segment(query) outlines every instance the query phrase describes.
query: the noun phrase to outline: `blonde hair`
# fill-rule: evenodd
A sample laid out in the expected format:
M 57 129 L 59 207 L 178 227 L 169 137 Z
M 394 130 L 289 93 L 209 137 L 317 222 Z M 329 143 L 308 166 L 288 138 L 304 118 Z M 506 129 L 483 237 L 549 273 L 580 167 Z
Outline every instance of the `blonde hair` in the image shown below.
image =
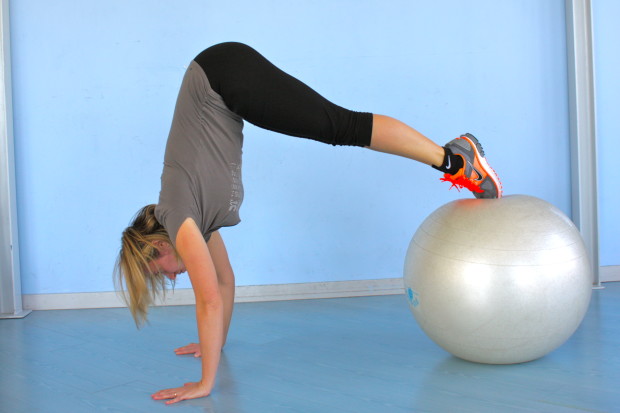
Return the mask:
M 137 327 L 140 328 L 147 320 L 148 308 L 158 296 L 165 294 L 166 277 L 158 272 L 153 274 L 149 269 L 149 263 L 159 257 L 159 252 L 155 244 L 158 240 L 172 244 L 166 229 L 156 220 L 154 213 L 156 205 L 152 204 L 144 207 L 136 214 L 130 226 L 123 231 L 121 240 L 122 244 L 115 266 L 114 275 L 115 285 L 131 312 Z

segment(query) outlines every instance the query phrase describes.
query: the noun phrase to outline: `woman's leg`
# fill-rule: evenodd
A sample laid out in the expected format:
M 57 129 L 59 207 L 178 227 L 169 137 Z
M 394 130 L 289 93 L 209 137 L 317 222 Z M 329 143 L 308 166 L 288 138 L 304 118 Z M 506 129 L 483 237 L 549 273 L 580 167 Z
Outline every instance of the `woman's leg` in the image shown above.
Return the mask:
M 233 270 L 222 238 L 218 230 L 211 235 L 207 245 L 214 264 L 217 276 L 224 307 L 224 331 L 222 347 L 225 345 L 228 332 L 231 321 L 234 306 L 235 286 L 235 279 Z
M 308 138 L 336 145 L 364 146 L 379 151 L 402 156 L 431 165 L 441 166 L 444 159 L 444 150 L 414 129 L 395 119 L 384 116 L 350 111 L 332 103 L 302 82 L 282 71 L 253 49 L 240 43 L 224 43 L 212 47 L 199 54 L 195 60 L 204 70 L 213 90 L 220 94 L 230 109 L 246 120 L 260 127 L 295 136 Z
M 431 166 L 441 166 L 443 162 L 445 152 L 444 148 L 438 145 L 411 127 L 396 119 L 381 115 L 373 115 L 373 122 L 371 142 L 369 148 L 377 151 L 401 156 L 421 162 Z
M 495 172 L 488 166 L 481 146 L 472 135 L 464 135 L 450 142 L 443 148 L 422 135 L 414 129 L 395 119 L 384 116 L 352 111 L 333 104 L 302 82 L 282 71 L 249 46 L 238 43 L 224 43 L 211 47 L 200 54 L 194 59 L 203 69 L 213 90 L 221 96 L 229 108 L 244 119 L 260 127 L 285 134 L 312 139 L 334 145 L 346 145 L 366 147 L 379 151 L 402 156 L 430 165 L 445 173 L 444 178 L 458 187 L 465 187 L 473 191 L 477 197 L 494 198 L 501 196 L 501 186 Z

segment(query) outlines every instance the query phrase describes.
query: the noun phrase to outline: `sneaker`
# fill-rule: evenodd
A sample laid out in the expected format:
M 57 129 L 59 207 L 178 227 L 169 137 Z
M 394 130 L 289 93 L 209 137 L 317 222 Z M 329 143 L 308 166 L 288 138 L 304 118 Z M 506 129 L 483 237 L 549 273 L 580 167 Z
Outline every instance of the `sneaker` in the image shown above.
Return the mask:
M 476 138 L 472 135 L 467 133 L 449 142 L 445 147 L 450 149 L 453 154 L 462 156 L 465 165 L 455 174 L 445 174 L 441 180 L 452 183 L 452 187 L 459 189 L 463 187 L 472 191 L 476 198 L 500 198 L 502 194 L 502 187 L 499 179 L 496 173 L 489 165 L 484 157 L 484 152 L 482 147 Z

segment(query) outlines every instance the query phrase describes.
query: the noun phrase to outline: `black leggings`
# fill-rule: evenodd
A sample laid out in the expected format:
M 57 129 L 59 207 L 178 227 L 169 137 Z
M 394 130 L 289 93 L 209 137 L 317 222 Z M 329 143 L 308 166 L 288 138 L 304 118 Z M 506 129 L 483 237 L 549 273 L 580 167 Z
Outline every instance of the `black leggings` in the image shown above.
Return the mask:
M 311 139 L 334 145 L 370 146 L 373 118 L 371 113 L 354 112 L 333 104 L 306 85 L 278 68 L 249 46 L 239 43 L 223 43 L 210 47 L 202 52 L 194 59 L 205 72 L 213 90 L 221 96 L 229 109 L 251 123 L 262 128 L 289 135 Z

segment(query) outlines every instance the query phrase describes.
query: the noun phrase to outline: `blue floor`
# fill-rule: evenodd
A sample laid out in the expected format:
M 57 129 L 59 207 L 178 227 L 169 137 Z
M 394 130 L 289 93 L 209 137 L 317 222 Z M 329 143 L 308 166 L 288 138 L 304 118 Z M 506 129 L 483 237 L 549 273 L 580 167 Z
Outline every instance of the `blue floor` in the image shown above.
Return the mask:
M 200 378 L 200 362 L 189 356 L 175 356 L 172 349 L 196 340 L 193 307 L 169 307 L 152 309 L 150 326 L 137 332 L 126 309 L 38 311 L 21 320 L 0 320 L 0 412 L 173 412 L 182 411 L 239 413 L 318 412 L 388 413 L 397 412 L 620 412 L 620 283 L 609 283 L 605 289 L 594 291 L 591 307 L 580 329 L 566 344 L 542 359 L 521 365 L 492 366 L 469 363 L 450 356 L 429 340 L 416 325 L 403 296 L 237 304 L 227 347 L 222 360 L 213 396 L 168 406 L 150 399 L 150 394 L 159 389 L 176 386 Z

